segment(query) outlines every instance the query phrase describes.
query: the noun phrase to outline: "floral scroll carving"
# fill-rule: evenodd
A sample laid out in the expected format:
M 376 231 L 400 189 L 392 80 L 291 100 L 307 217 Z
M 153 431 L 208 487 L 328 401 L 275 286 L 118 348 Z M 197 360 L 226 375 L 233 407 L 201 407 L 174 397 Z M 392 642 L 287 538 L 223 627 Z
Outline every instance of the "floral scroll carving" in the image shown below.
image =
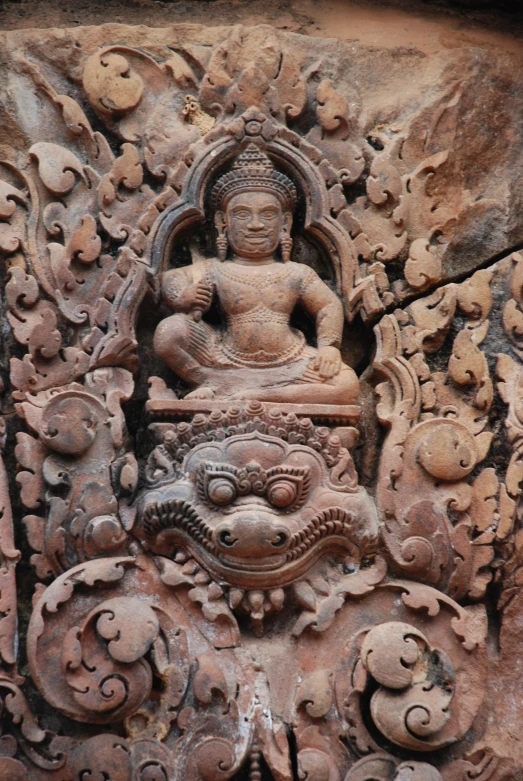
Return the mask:
M 391 382 L 378 387 L 382 400 L 377 412 L 381 420 L 390 426 L 379 489 L 386 515 L 384 538 L 394 563 L 402 573 L 416 573 L 456 597 L 481 598 L 491 577 L 489 566 L 494 556 L 492 545 L 496 535 L 491 531 L 499 517 L 496 499 L 500 488 L 493 468 L 477 469 L 488 453 L 493 435 L 487 428 L 488 414 L 493 398 L 493 384 L 481 345 L 488 331 L 489 324 L 491 272 L 477 271 L 468 281 L 458 286 L 445 286 L 427 298 L 417 301 L 395 316 L 387 316 L 379 326 L 380 353 L 377 358 L 378 369 L 391 378 Z M 446 371 L 430 372 L 429 356 L 440 349 L 456 311 L 469 318 L 454 340 Z M 401 488 L 403 484 L 415 485 L 413 502 Z M 421 499 L 430 490 L 431 499 Z M 477 474 L 473 480 L 469 476 L 474 470 Z
M 513 768 L 488 717 L 489 698 L 498 703 L 492 671 L 503 666 L 487 617 L 493 594 L 499 597 L 502 645 L 514 628 L 521 590 L 520 536 L 523 429 L 521 410 L 522 259 L 519 253 L 460 275 L 449 271 L 451 255 L 470 220 L 497 208 L 495 200 L 448 183 L 455 147 L 460 83 L 396 129 L 384 118 L 371 127 L 356 88 L 274 28 L 237 26 L 204 44 L 113 41 L 108 29 L 95 46 L 78 47 L 66 80 L 29 45 L 12 55 L 11 69 L 49 123 L 0 164 L 0 256 L 5 269 L 10 379 L 0 431 L 0 777 L 25 781 L 293 781 L 451 781 L 507 779 Z M 419 140 L 430 123 L 435 139 Z M 363 351 L 369 368 L 356 374 Z

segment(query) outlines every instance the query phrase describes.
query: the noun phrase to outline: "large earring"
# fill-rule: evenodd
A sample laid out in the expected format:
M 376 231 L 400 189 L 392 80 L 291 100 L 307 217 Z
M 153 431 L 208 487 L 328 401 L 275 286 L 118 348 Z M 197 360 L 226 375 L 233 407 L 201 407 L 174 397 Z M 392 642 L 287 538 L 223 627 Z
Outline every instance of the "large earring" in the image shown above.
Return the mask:
M 224 224 L 217 226 L 218 234 L 216 241 L 216 246 L 218 257 L 220 262 L 224 262 L 226 259 L 228 248 L 228 243 L 226 229 Z
M 290 261 L 291 255 L 293 244 L 293 240 L 288 234 L 284 234 L 280 241 L 280 245 L 281 249 L 282 259 L 284 263 Z

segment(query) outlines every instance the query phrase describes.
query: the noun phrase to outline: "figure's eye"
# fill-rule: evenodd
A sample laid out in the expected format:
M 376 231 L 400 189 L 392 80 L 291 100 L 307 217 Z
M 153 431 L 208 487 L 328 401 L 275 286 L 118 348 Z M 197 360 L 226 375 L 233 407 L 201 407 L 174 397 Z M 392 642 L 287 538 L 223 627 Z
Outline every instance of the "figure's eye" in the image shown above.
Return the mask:
M 207 493 L 211 502 L 218 505 L 223 506 L 231 503 L 236 497 L 236 489 L 232 482 L 226 478 L 218 477 L 210 480 L 207 487 Z
M 286 480 L 279 480 L 272 483 L 267 492 L 267 498 L 270 503 L 276 507 L 284 508 L 289 506 L 296 500 L 297 494 L 297 486 L 293 482 Z
M 234 211 L 233 216 L 238 219 L 243 220 L 249 219 L 249 212 L 246 210 L 236 210 L 238 211 Z
M 275 214 L 277 213 L 272 210 L 267 210 L 262 213 L 263 218 L 267 220 L 270 220 L 274 219 L 277 215 Z

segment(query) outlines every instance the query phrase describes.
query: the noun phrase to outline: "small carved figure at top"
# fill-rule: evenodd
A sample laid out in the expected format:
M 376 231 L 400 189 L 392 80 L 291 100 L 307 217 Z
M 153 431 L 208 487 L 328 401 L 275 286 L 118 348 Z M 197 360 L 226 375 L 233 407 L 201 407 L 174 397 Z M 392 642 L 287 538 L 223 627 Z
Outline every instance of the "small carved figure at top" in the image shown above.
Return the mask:
M 343 364 L 339 350 L 344 320 L 342 304 L 335 294 L 308 265 L 290 261 L 292 213 L 296 202 L 296 190 L 290 178 L 276 170 L 267 155 L 254 144 L 250 144 L 237 158 L 231 171 L 221 176 L 213 188 L 211 205 L 215 213 L 218 259 L 201 260 L 192 265 L 167 271 L 162 278 L 162 296 L 175 314 L 162 321 L 156 331 L 154 341 L 156 352 L 177 375 L 195 388 L 187 397 L 206 399 L 257 399 L 263 401 L 336 404 L 355 404 L 358 398 L 359 384 L 355 371 Z M 302 307 L 315 321 L 318 348 L 308 345 L 303 333 L 291 327 L 290 319 L 295 307 Z M 222 327 L 216 328 L 202 319 L 214 300 L 218 301 L 223 317 Z M 283 263 L 275 256 L 279 246 Z M 233 257 L 227 259 L 229 246 Z

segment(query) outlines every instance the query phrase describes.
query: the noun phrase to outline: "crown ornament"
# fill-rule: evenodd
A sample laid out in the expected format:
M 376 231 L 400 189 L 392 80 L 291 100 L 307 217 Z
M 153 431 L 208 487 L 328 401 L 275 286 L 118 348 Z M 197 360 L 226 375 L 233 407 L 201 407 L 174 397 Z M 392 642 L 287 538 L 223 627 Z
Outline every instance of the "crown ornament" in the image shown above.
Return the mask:
M 293 211 L 296 205 L 297 195 L 295 186 L 287 176 L 277 171 L 268 156 L 252 142 L 236 159 L 231 171 L 221 176 L 217 181 L 212 190 L 211 202 L 213 210 L 225 207 L 228 200 L 236 193 L 261 189 L 272 193 L 278 197 L 285 211 Z

